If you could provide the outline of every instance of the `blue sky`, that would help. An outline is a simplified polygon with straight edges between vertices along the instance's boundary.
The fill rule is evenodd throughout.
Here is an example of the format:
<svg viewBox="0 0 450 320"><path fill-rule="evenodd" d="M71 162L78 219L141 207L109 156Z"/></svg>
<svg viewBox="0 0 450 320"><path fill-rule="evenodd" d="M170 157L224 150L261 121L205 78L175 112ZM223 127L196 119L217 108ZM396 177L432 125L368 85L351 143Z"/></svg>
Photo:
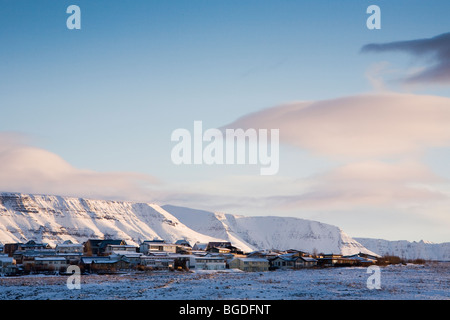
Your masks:
<svg viewBox="0 0 450 320"><path fill-rule="evenodd" d="M375 91L366 73L377 63L387 62L392 73L382 73L384 84L388 89L398 92L450 97L448 84L405 87L395 81L396 71L416 67L414 57L395 52L361 54L360 50L365 44L429 38L448 32L450 23L446 14L450 9L449 1L434 1L432 6L421 1L266 1L174 1L12 1L0 0L0 131L24 136L27 145L42 149L58 156L75 168L97 172L133 172L152 176L159 180L164 191L176 189L178 193L191 184L198 190L215 190L225 197L239 180L242 187L241 195L256 199L255 185L267 186L261 194L277 196L288 195L290 191L273 191L274 180L254 176L259 170L251 167L206 166L175 166L170 160L171 132L178 128L191 128L194 120L202 120L205 127L222 127L245 115L282 104L297 101L334 99ZM279 177L280 183L295 183L297 192L308 189L306 182L297 184L298 180L309 179L347 163L347 160L316 154L309 149L285 144L282 148ZM265 214L286 215L321 219L338 225L356 236L365 236L367 230L358 234L358 219L331 208L312 212L301 208L278 211L277 205L251 208L238 204L228 207L222 198L217 207L243 214ZM448 146L444 145L426 151L419 160L442 178L450 179L447 165L450 154ZM66 25L66 8L73 3L81 8L82 30L67 30ZM367 7L373 4L379 5L382 13L382 30L366 29ZM398 235L377 230L381 237L396 239L400 237L416 240L416 228L411 226ZM450 241L443 232L438 236L431 225L420 237L438 241ZM187 202L184 197L169 198L175 203L210 209L215 203ZM46 193L48 189L36 182L33 192ZM367 206L361 211L374 211L373 207ZM230 202L237 196L230 191Z"/></svg>

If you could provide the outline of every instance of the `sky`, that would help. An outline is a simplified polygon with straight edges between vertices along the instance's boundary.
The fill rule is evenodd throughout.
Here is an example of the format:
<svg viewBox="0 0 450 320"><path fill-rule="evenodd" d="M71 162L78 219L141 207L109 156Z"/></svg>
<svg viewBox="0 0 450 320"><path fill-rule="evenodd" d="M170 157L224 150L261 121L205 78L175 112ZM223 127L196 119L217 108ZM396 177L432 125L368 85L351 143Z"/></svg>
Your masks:
<svg viewBox="0 0 450 320"><path fill-rule="evenodd" d="M325 1L264 0L144 1L57 0L22 1L0 0L0 191L153 202L244 215L269 215L298 217L336 225L352 236L397 240L450 242L450 40L449 2L436 0L432 5L417 0ZM280 134L279 171L274 175L260 175L260 165L176 165L170 156L176 142L170 140L174 130L181 128L194 132L194 121L202 121L203 128L278 129ZM369 5L378 5L381 11L381 29L369 30L366 24ZM65 11L72 4L81 9L81 29L68 29L66 22L71 15Z"/></svg>

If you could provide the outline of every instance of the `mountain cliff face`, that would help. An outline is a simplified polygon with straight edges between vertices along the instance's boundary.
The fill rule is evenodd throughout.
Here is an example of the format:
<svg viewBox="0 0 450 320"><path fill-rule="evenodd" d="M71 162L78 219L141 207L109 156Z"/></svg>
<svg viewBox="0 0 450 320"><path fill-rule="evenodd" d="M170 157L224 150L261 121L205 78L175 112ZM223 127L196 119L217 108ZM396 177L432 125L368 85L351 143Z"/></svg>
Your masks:
<svg viewBox="0 0 450 320"><path fill-rule="evenodd" d="M434 243L422 241L416 242L412 242L404 240L396 241L391 241L379 239L363 238L354 238L359 242L369 249L381 255L391 255L398 256L405 259L419 259L442 261L450 261L450 242L442 243Z"/></svg>
<svg viewBox="0 0 450 320"><path fill-rule="evenodd" d="M54 245L66 240L81 243L90 238L120 238L131 244L137 245L144 240L158 238L171 242L181 239L185 239L190 242L229 241L235 246L247 252L259 249L296 249L311 252L337 253L348 254L363 252L372 253L337 227L313 221L292 218L274 217L248 217L217 213L172 206L159 206L155 204L99 200L43 195L35 195L11 193L0 193L0 243L23 242L33 239Z"/></svg>

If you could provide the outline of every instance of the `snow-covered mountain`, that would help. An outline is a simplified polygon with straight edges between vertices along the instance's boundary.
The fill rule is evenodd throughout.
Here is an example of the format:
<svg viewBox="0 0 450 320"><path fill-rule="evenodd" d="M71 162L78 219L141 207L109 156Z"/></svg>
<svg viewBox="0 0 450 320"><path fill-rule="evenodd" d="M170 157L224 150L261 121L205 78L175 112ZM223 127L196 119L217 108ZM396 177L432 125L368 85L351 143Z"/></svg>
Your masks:
<svg viewBox="0 0 450 320"><path fill-rule="evenodd" d="M252 248L259 249L296 249L308 252L353 254L361 252L372 253L337 227L331 225L309 220L288 217L266 216L259 216L255 217L218 213L166 205L164 209L170 212L189 228L203 234L213 237L227 239L238 247L246 245Z"/></svg>
<svg viewBox="0 0 450 320"><path fill-rule="evenodd" d="M379 239L363 238L354 238L360 243L370 250L376 252L380 255L391 255L398 256L405 259L419 259L442 261L450 261L450 242L442 243L436 244L438 243L427 242L422 240L418 242L412 242L404 240L396 241L392 241Z"/></svg>
<svg viewBox="0 0 450 320"><path fill-rule="evenodd" d="M11 193L0 193L0 243L21 242L33 239L54 245L66 240L82 243L89 238L120 238L131 244L138 244L144 240L157 238L172 242L181 239L185 239L190 242L229 241L235 246L247 252L259 249L295 249L312 252L351 254L361 252L372 253L337 227L319 222L294 218L272 217L249 217L218 213L171 206L160 206L155 204L120 201L95 200L67 197Z"/></svg>
<svg viewBox="0 0 450 320"><path fill-rule="evenodd" d="M178 219L157 205L149 203L140 203L99 200L55 196L2 193L0 197L0 242L4 243L11 242L21 242L32 239L36 239L53 245L64 240L70 240L81 243L90 238L102 238L106 237L124 239L127 243L136 245L141 241L149 239L160 238L169 241L175 241L182 238L191 241L209 242L217 239L193 231L178 221Z"/></svg>

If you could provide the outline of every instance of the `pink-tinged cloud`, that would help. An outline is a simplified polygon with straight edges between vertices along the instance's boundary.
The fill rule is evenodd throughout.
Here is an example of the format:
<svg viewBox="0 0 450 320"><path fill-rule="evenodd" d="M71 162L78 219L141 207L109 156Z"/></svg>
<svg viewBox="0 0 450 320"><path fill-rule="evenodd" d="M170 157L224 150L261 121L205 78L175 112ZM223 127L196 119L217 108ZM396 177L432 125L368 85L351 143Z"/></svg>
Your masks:
<svg viewBox="0 0 450 320"><path fill-rule="evenodd" d="M430 147L450 146L450 98L424 95L389 93L376 93L351 96L328 100L292 103L267 109L247 115L224 127L248 129L246 128L280 129L280 141L330 157L370 158L384 156L396 156L420 152Z"/></svg>
<svg viewBox="0 0 450 320"><path fill-rule="evenodd" d="M59 156L48 151L27 145L19 135L8 133L0 133L0 191L45 194L52 194L96 198L121 199L144 200L151 201L148 188L158 183L156 179L148 175L138 173L118 172L97 172L75 168Z"/></svg>
<svg viewBox="0 0 450 320"><path fill-rule="evenodd" d="M391 209L419 204L432 203L439 201L449 201L449 196L430 187L447 182L436 175L424 165L413 161L404 161L396 163L386 163L379 161L365 161L356 163L351 163L309 178L310 182L310 190L301 194L280 199L285 201L284 206L307 209L344 210L366 207L390 207Z"/></svg>

